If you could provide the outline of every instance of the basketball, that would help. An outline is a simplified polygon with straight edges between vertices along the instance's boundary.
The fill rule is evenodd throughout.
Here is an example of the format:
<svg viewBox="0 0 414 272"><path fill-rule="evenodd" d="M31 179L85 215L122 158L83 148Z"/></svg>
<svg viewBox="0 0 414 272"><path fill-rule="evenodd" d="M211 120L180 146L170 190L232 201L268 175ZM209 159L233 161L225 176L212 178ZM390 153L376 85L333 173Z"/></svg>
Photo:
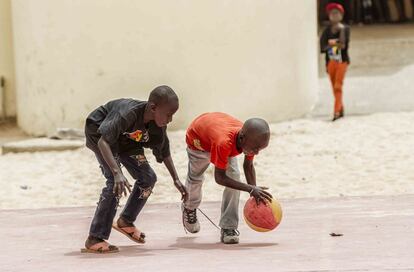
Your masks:
<svg viewBox="0 0 414 272"><path fill-rule="evenodd" d="M250 197L247 201L244 207L244 218L248 226L254 230L260 232L267 232L272 230L276 228L280 224L282 217L282 210L280 205L278 201L272 198L272 202L266 201L266 205L261 201L258 206L254 197Z"/></svg>

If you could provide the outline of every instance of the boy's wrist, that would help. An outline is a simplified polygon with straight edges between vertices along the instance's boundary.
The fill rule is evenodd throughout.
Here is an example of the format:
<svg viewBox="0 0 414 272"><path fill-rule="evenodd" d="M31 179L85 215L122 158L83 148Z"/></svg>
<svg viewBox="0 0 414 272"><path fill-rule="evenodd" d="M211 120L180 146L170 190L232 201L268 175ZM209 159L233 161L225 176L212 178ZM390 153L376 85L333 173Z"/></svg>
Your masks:
<svg viewBox="0 0 414 272"><path fill-rule="evenodd" d="M250 185L255 187L256 185L257 187L256 181L251 180L247 183Z"/></svg>
<svg viewBox="0 0 414 272"><path fill-rule="evenodd" d="M112 172L113 176L116 177L114 176L118 176L122 175L122 172L117 169L114 169Z"/></svg>

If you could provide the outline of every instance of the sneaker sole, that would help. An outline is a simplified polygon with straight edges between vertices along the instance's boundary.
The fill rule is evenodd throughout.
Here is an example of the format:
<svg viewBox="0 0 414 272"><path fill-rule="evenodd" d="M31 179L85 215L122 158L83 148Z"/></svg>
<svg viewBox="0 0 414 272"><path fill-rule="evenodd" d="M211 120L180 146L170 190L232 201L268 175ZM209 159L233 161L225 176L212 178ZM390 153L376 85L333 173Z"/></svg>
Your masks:
<svg viewBox="0 0 414 272"><path fill-rule="evenodd" d="M233 240L226 241L226 242L223 240L220 241L224 244L237 244L240 242L237 240L231 239Z"/></svg>
<svg viewBox="0 0 414 272"><path fill-rule="evenodd" d="M183 224L184 229L190 233L194 234L199 232L200 231L200 227L198 230L192 231L190 230Z"/></svg>

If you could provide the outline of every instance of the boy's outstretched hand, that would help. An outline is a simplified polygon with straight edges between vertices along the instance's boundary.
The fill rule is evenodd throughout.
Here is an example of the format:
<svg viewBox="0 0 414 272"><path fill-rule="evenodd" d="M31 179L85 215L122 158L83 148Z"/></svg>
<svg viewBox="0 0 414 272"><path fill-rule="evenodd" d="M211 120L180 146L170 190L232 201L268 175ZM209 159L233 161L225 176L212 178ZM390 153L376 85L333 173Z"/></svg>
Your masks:
<svg viewBox="0 0 414 272"><path fill-rule="evenodd" d="M250 195L254 197L256 201L256 202L258 206L260 202L264 202L262 203L266 204L266 200L270 202L272 202L272 195L268 192L264 190L268 190L268 188L267 187L255 186L250 193Z"/></svg>
<svg viewBox="0 0 414 272"><path fill-rule="evenodd" d="M114 176L114 186L113 190L114 194L118 197L122 197L122 195L123 193L126 197L127 195L127 189L131 194L131 185L126 178L122 173L121 173Z"/></svg>
<svg viewBox="0 0 414 272"><path fill-rule="evenodd" d="M184 185L183 185L179 179L175 179L174 182L175 187L178 189L182 196L181 200L185 202L188 198L188 193Z"/></svg>

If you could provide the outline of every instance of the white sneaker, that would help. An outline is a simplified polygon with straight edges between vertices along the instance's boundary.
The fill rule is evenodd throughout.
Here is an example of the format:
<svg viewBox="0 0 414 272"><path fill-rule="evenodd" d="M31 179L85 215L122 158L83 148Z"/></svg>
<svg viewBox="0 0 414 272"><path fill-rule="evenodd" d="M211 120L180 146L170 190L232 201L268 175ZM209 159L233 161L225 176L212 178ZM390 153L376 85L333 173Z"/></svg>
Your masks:
<svg viewBox="0 0 414 272"><path fill-rule="evenodd" d="M191 233L196 233L200 231L200 225L198 219L197 221L197 216L196 209L192 210L185 208L183 204L182 207L182 214L183 224L186 230Z"/></svg>
<svg viewBox="0 0 414 272"><path fill-rule="evenodd" d="M221 242L225 244L238 244L239 242L239 236L240 234L238 230L234 229L221 229Z"/></svg>

